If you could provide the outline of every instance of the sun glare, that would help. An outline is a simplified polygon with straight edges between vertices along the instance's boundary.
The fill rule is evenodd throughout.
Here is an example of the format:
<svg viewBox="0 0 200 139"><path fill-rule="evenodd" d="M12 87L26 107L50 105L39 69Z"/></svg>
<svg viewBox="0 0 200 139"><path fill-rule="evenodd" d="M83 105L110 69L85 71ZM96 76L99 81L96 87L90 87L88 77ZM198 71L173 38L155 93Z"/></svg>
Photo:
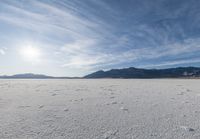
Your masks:
<svg viewBox="0 0 200 139"><path fill-rule="evenodd" d="M22 48L21 48L20 52L24 59L30 61L35 62L33 61L38 61L41 54L40 50L39 49L39 48L31 46L27 46Z"/></svg>

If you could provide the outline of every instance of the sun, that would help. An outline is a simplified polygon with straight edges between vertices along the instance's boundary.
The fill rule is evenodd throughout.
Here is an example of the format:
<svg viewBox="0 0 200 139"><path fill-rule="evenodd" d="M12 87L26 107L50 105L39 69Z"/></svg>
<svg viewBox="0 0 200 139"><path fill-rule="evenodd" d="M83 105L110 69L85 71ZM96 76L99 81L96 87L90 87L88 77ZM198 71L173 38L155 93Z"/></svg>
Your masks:
<svg viewBox="0 0 200 139"><path fill-rule="evenodd" d="M31 46L25 46L27 47L22 47L20 51L21 56L23 56L24 60L31 61L31 62L38 61L41 55L41 52L39 48Z"/></svg>

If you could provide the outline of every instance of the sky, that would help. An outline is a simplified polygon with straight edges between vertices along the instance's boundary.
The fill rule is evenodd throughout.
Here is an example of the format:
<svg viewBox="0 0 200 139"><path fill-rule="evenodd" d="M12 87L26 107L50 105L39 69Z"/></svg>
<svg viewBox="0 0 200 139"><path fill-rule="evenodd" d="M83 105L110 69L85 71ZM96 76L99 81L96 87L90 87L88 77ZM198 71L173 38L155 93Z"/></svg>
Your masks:
<svg viewBox="0 0 200 139"><path fill-rule="evenodd" d="M106 70L114 68L136 67L141 68L167 68L185 66L200 66L200 0L58 0L0 0L0 75L10 75L20 73L30 73L43 74L55 76L82 76L98 70Z"/></svg>

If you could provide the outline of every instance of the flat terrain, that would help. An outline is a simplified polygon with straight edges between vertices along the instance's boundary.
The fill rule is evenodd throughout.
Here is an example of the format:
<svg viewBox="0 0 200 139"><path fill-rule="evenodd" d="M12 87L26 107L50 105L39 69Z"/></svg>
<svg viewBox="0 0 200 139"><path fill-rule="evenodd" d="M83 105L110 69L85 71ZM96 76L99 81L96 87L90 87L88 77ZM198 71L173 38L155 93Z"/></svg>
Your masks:
<svg viewBox="0 0 200 139"><path fill-rule="evenodd" d="M129 79L90 79L86 80L82 79L76 79L72 80L0 80L0 139L200 139L200 80L190 79L149 79L145 80Z"/></svg>

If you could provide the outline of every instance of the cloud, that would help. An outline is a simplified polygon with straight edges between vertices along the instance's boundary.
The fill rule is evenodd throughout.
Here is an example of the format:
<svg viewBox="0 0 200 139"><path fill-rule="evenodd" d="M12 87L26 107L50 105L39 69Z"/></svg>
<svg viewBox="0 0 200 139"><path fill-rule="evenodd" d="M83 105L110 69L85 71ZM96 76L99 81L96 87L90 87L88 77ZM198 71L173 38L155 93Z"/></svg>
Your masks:
<svg viewBox="0 0 200 139"><path fill-rule="evenodd" d="M5 55L6 53L4 49L0 49L0 53L1 55Z"/></svg>
<svg viewBox="0 0 200 139"><path fill-rule="evenodd" d="M133 49L121 52L120 51L116 52L110 53L95 51L96 50L91 48L96 45L94 41L88 40L75 42L67 45L66 45L60 49L64 54L68 55L68 60L66 60L62 66L62 67L79 68L79 69L83 68L89 70L97 69L101 68L114 67L117 65L119 65L127 63L140 63L147 60L150 61L160 60L161 61L154 65L155 67L168 66L172 65L188 63L191 62L197 63L199 59L197 60L195 59L196 62L195 61L186 59L189 54L191 58L198 56L193 53L196 52L200 52L200 39L186 39L186 40L179 42L158 47L153 48L143 48ZM169 58L173 58L169 61L162 61L162 58L166 58L165 57ZM142 66L144 67L148 67L151 65L147 64ZM183 58L183 60L174 60L178 58ZM120 40L119 43L123 43Z"/></svg>
<svg viewBox="0 0 200 139"><path fill-rule="evenodd" d="M20 6L21 2L9 3L2 3L2 7L3 5L7 12L2 12L0 15L0 20L7 22L13 25L17 26L33 31L46 34L48 35L53 34L58 36L67 35L71 38L74 39L85 36L86 33L88 38L92 36L97 37L101 37L100 33L107 33L109 32L104 29L105 28L109 26L110 25L104 23L101 19L96 17L91 13L84 9L81 14L84 14L88 16L88 18L83 18L76 10L77 6L73 5L71 7L67 6L62 7L58 5L57 6L53 3L48 3L37 1L29 1L29 5L28 3L27 6L22 7ZM32 10L30 10L30 8L34 9L38 9L38 11L37 12ZM103 26L104 26L104 28L100 28Z"/></svg>
<svg viewBox="0 0 200 139"><path fill-rule="evenodd" d="M98 45L98 40L90 39L84 39L82 40L77 40L73 42L67 44L60 48L59 53L60 54L66 55L67 59L67 61L66 59L63 65L62 63L62 67L75 68L81 68L88 69L92 68L92 65L99 64L101 61L102 63L102 54L97 51L95 51L95 46Z"/></svg>
<svg viewBox="0 0 200 139"><path fill-rule="evenodd" d="M3 23L21 31L16 32L10 29L5 30L11 34L16 34L11 37L19 41L24 41L24 38L18 36L18 32L25 34L30 31L29 36L41 44L45 44L46 53L50 53L46 59L50 59L56 63L54 66L62 67L64 70L69 68L74 69L86 69L84 71L109 68L120 66L130 66L139 65L146 66L155 64L162 66L170 65L187 62L188 58L193 59L198 58L200 51L200 37L198 21L200 19L197 14L199 9L194 2L189 2L184 0L178 4L174 1L158 0L151 2L149 0L139 1L107 1L103 0L99 1L87 0L83 2L78 0L70 1L42 1L37 0L24 2L22 1L1 1L1 6L0 19ZM10 47L19 47L11 45Z"/></svg>
<svg viewBox="0 0 200 139"><path fill-rule="evenodd" d="M63 52L67 53L69 55L76 55L82 53L88 53L90 49L91 50L92 48L90 47L95 47L96 43L97 45L97 40L89 39L84 39L82 40L76 40L75 42L69 43L68 43L62 47L61 48L60 50Z"/></svg>
<svg viewBox="0 0 200 139"><path fill-rule="evenodd" d="M148 66L148 64L144 66L140 66L140 67L145 68L156 68L168 66L179 65L185 64L189 64L200 63L200 58L193 58L191 59L179 60L171 61L167 61L156 64L149 64Z"/></svg>

